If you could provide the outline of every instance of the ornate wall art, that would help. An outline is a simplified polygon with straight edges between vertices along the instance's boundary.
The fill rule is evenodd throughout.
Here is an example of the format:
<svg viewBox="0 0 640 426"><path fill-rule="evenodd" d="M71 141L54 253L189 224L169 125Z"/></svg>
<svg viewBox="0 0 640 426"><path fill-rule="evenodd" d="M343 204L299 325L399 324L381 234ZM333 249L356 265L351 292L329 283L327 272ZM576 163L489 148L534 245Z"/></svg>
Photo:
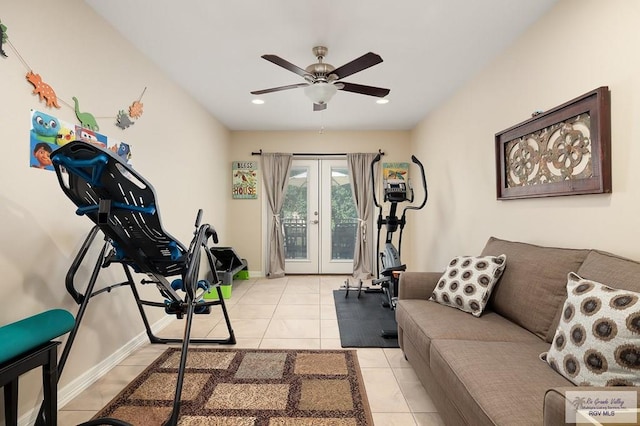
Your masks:
<svg viewBox="0 0 640 426"><path fill-rule="evenodd" d="M608 87L601 87L548 111L538 113L528 120L496 134L497 198L502 200L524 198L603 193L611 193L610 116L610 100Z"/></svg>

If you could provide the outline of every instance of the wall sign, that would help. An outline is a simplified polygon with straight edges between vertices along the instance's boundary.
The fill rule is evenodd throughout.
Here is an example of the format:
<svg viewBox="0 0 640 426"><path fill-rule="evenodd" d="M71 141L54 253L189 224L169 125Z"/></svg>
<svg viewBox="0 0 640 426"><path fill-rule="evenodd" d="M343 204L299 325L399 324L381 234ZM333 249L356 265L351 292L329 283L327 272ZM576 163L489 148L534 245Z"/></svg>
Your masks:
<svg viewBox="0 0 640 426"><path fill-rule="evenodd" d="M390 180L403 181L408 181L409 163L405 162L395 162L393 163L383 163L383 179L386 181Z"/></svg>
<svg viewBox="0 0 640 426"><path fill-rule="evenodd" d="M257 174L257 162L251 161L234 161L232 167L232 199L258 199L257 192L258 183Z"/></svg>

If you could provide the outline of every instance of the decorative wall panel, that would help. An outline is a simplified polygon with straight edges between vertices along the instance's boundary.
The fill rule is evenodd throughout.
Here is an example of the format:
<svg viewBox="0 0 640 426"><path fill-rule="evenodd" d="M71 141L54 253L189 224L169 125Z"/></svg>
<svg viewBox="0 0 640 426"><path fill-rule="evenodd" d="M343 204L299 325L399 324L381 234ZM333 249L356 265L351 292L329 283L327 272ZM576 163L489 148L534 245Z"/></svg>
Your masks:
<svg viewBox="0 0 640 426"><path fill-rule="evenodd" d="M536 115L531 119L496 134L497 199L507 199L601 193L611 192L610 139L610 108L608 88L602 87L553 109Z"/></svg>

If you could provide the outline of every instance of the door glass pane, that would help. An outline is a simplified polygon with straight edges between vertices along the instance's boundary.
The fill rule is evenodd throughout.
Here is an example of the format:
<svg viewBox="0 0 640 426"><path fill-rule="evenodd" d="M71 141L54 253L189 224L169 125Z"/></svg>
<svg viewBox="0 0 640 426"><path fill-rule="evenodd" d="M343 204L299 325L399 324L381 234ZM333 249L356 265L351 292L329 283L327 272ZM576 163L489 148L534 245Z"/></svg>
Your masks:
<svg viewBox="0 0 640 426"><path fill-rule="evenodd" d="M349 260L353 259L357 226L357 214L352 195L347 167L331 167L331 237L332 241L331 260Z"/></svg>
<svg viewBox="0 0 640 426"><path fill-rule="evenodd" d="M308 175L309 171L307 167L292 166L290 172L286 194L281 214L284 235L285 255L285 259L308 259L307 240L308 233L307 226L308 196Z"/></svg>

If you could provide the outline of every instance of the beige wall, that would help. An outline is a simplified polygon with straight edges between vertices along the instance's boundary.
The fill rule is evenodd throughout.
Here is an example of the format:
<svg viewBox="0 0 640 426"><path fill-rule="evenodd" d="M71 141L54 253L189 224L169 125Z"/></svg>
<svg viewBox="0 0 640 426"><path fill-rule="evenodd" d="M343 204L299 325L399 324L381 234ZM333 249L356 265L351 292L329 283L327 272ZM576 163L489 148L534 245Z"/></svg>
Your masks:
<svg viewBox="0 0 640 426"><path fill-rule="evenodd" d="M59 98L72 105L71 96L79 97L82 110L92 112L98 119L101 133L129 142L132 146L134 167L155 186L165 228L186 245L190 242L197 209L203 208L206 221L221 229L226 228L227 212L220 200L225 199L230 182L228 160L229 132L197 103L174 84L80 0L34 1L4 0L1 21L7 25L10 39L29 66L54 88ZM0 201L0 325L52 308L65 308L75 314L78 308L64 289L65 274L75 253L91 226L88 219L74 215L75 208L60 189L54 173L29 168L29 149L30 109L38 109L71 123L77 123L73 110L63 105L61 109L49 109L31 93L33 88L25 79L27 69L6 43L4 49L9 57L0 59L2 104L0 118L0 137L2 141ZM91 303L61 381L61 388L119 349L142 331L143 327L129 291L122 289L95 298ZM117 110L125 109L138 98L145 87L143 116L125 132L114 125ZM21 412L34 408L40 374L30 374L20 384ZM112 283L122 279L121 269L113 267L104 272L102 282ZM149 310L152 323L166 317L159 309ZM92 265L88 265L79 272L78 282L86 281ZM160 296L154 288L143 288L144 293L151 297Z"/></svg>
<svg viewBox="0 0 640 426"><path fill-rule="evenodd" d="M526 32L524 36L447 102L423 120L412 134L413 149L423 157L430 179L430 199L427 208L420 214L419 237L413 246L414 264L419 269L443 270L449 258L460 254L478 254L489 236L567 247L593 247L639 259L640 168L633 166L640 163L639 137L640 57L637 53L640 37L637 24L640 20L640 1L561 0L554 9ZM609 86L611 94L613 194L590 195L503 201L497 201L495 191L494 137L496 133L529 118L533 111L550 109L600 86Z"/></svg>
<svg viewBox="0 0 640 426"><path fill-rule="evenodd" d="M406 131L336 132L326 131L322 133L309 131L310 132L231 132L231 146L229 152L231 161L259 161L259 157L250 154L261 149L265 152L325 153L376 152L380 149L386 153L382 161L409 161L410 155L409 149L410 133ZM264 201L262 186L260 187L257 200L233 200L229 191L225 199L229 206L229 216L228 231L233 237L231 242L240 256L248 260L250 270L264 275L262 237L263 231L261 214Z"/></svg>

